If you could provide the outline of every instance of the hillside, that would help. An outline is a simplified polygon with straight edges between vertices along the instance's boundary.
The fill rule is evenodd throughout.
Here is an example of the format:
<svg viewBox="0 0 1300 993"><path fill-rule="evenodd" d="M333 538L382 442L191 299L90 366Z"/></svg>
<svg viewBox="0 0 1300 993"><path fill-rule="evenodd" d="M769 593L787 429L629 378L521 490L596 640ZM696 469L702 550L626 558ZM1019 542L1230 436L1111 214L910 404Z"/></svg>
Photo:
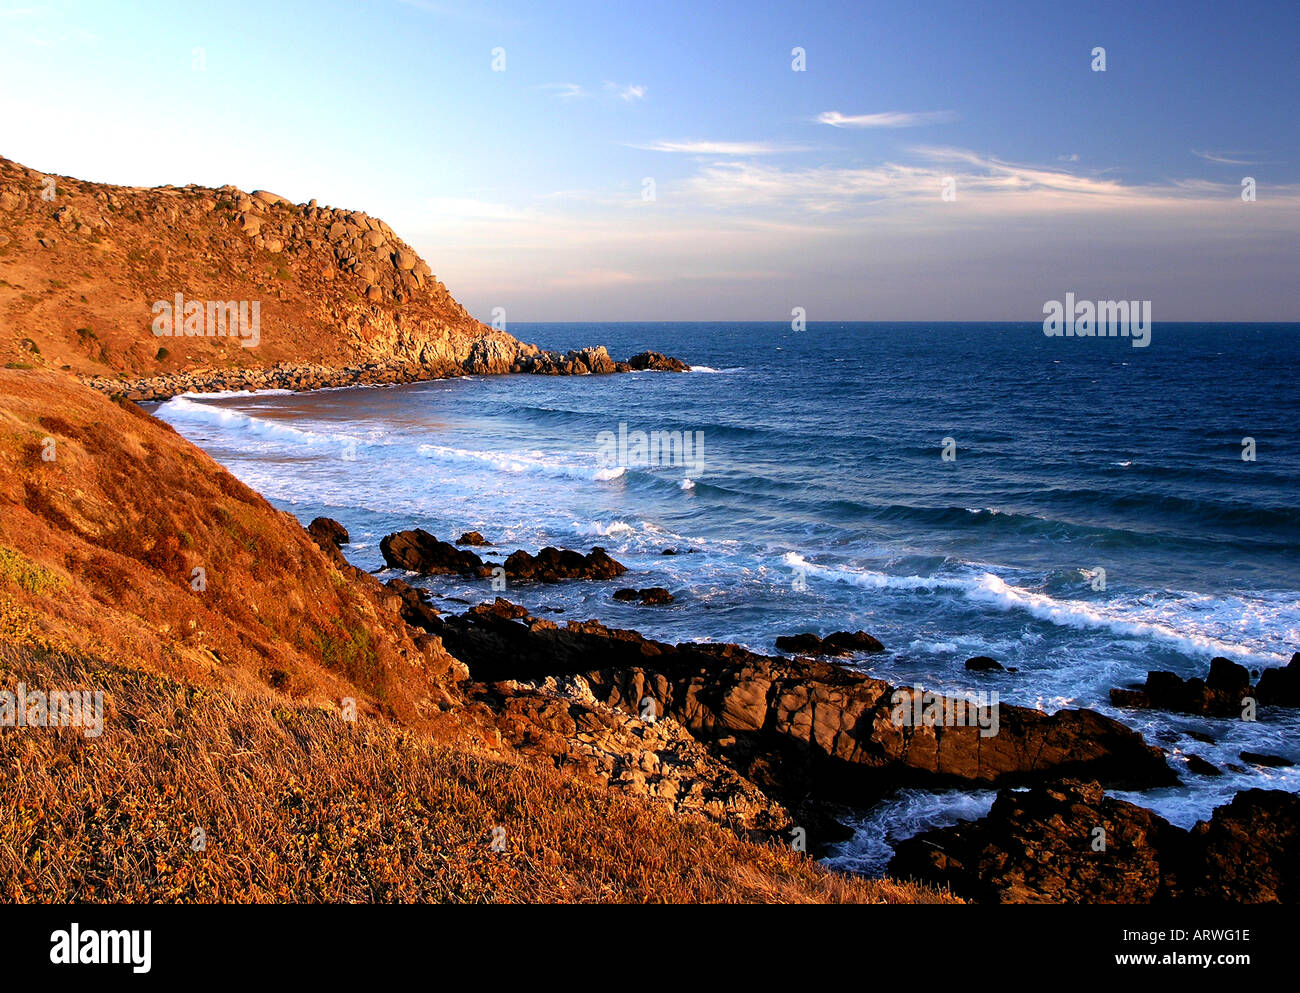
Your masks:
<svg viewBox="0 0 1300 993"><path fill-rule="evenodd" d="M0 366L67 371L111 392L149 400L190 389L281 386L300 389L353 382L401 381L458 374L520 372L577 373L622 371L631 366L614 362L602 348L582 349L562 356L527 345L472 318L415 252L384 222L359 211L291 202L266 190L247 193L231 187L123 187L43 174L0 157ZM663 358L643 358L642 368Z"/></svg>
<svg viewBox="0 0 1300 993"><path fill-rule="evenodd" d="M294 518L275 509L163 423L56 373L4 369L0 373L0 688L96 688L106 694L102 736L87 736L78 728L0 728L0 765L11 771L0 805L0 900L336 900L929 901L942 897L922 887L844 878L782 845L753 843L677 801L617 786L600 769L641 730L593 705L565 705L583 728L572 765L536 748L535 711L554 715L558 697L520 688L505 713L471 698L468 672L437 637L406 625L393 590L322 551ZM742 797L756 792L683 746L684 733L665 720L635 760L685 764L694 785L723 784ZM346 719L345 699L357 700L356 720ZM504 850L491 848L497 827L504 829Z"/></svg>

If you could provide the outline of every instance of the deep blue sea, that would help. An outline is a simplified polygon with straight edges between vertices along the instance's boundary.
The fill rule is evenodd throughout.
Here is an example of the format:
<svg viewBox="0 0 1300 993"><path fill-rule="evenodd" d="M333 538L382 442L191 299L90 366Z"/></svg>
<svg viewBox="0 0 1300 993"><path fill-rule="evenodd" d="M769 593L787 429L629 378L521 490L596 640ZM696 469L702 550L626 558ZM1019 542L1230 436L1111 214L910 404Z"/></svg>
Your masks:
<svg viewBox="0 0 1300 993"><path fill-rule="evenodd" d="M474 528L504 549L601 545L631 569L617 584L519 586L504 594L530 608L550 607L663 639L735 641L769 653L778 634L867 629L889 652L850 663L885 679L947 691L998 690L1002 701L1044 708L1092 707L1118 717L1170 751L1175 768L1195 753L1228 772L1217 780L1184 772L1184 786L1125 796L1186 826L1249 786L1300 790L1300 770L1251 767L1236 756L1244 748L1300 758L1296 713L1263 710L1257 723L1113 710L1107 692L1160 669L1202 676L1216 654L1255 668L1285 664L1300 644L1300 325L1157 324L1145 349L1125 339L1047 338L1040 324L814 323L798 333L785 323L512 324L511 334L553 349L604 343L617 358L652 347L694 364L692 374L643 373L593 377L476 377L396 387L174 399L156 412L277 505L307 521L324 513L351 529L350 560L371 570L380 567L379 538L418 525L449 541ZM862 816L857 836L831 860L850 869L880 871L894 839L986 810L993 793L908 791ZM626 432L690 432L692 464L610 465L600 437ZM614 602L609 595L620 585L669 587L676 603L652 608ZM438 595L477 601L496 596L486 583L439 577L421 581ZM991 655L1017 672L982 676L962 665L972 655ZM1215 745L1190 739L1188 730L1212 734Z"/></svg>

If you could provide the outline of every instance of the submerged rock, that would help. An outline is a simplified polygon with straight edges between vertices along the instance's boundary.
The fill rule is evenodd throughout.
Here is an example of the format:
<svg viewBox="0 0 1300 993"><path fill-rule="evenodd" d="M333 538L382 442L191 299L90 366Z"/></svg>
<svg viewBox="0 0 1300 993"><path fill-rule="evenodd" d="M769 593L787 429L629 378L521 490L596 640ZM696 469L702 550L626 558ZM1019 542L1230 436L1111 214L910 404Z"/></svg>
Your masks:
<svg viewBox="0 0 1300 993"><path fill-rule="evenodd" d="M659 605L673 602L674 598L670 591L662 587L652 587L643 589L624 588L617 591L612 595L615 600L630 602L638 601L644 605Z"/></svg>
<svg viewBox="0 0 1300 993"><path fill-rule="evenodd" d="M858 652L883 652L885 647L875 638L865 631L852 632L840 631L823 638L811 633L777 637L775 643L778 650L800 654L820 656L843 656Z"/></svg>

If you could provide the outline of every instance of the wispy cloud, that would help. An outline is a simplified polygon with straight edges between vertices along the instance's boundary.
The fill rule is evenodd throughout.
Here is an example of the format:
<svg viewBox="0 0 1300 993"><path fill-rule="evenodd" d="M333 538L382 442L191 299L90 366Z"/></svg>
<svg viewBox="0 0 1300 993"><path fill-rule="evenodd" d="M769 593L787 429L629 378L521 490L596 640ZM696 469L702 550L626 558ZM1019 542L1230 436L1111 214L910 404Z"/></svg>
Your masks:
<svg viewBox="0 0 1300 993"><path fill-rule="evenodd" d="M1229 157L1243 153L1217 153L1192 149L1192 154L1202 159L1216 164L1239 165L1255 165L1260 163L1253 160Z"/></svg>
<svg viewBox="0 0 1300 993"><path fill-rule="evenodd" d="M647 86L639 84L620 84L608 81L605 85L606 90L614 94L619 98L627 102L633 102L644 98L648 90Z"/></svg>
<svg viewBox="0 0 1300 993"><path fill-rule="evenodd" d="M643 150L706 156L758 156L803 151L808 149L800 146L786 146L762 142L740 142L693 140L674 141L662 140L641 144L633 144L629 146Z"/></svg>
<svg viewBox="0 0 1300 993"><path fill-rule="evenodd" d="M784 168L757 162L712 162L681 184L680 194L694 204L722 209L740 207L823 215L877 208L890 204L931 204L941 210L954 209L939 196L947 180L953 179L961 209L1000 214L1052 211L1061 213L1117 207L1140 209L1204 205L1231 206L1240 190L1234 185L1195 180L1130 186L1107 174L1013 163L959 148L923 147L910 150L921 161L907 164L887 163L865 167ZM1294 203L1300 191L1290 188L1276 190L1274 203ZM660 201L672 201L672 191L660 190Z"/></svg>
<svg viewBox="0 0 1300 993"><path fill-rule="evenodd" d="M549 92L554 98L562 100L570 100L584 97L588 94L580 84L572 83L550 83L542 84L539 88Z"/></svg>
<svg viewBox="0 0 1300 993"><path fill-rule="evenodd" d="M917 112L882 112L870 114L846 115L838 111L826 111L815 117L816 122L840 128L897 128L914 127L945 123L949 123L957 119L956 113L951 111Z"/></svg>

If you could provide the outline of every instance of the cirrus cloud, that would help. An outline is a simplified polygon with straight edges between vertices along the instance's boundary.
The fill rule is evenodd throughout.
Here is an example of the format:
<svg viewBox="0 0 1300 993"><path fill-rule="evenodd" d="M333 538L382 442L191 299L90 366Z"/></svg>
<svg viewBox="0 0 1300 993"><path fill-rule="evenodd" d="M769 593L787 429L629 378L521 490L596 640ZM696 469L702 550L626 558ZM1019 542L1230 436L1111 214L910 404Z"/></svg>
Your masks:
<svg viewBox="0 0 1300 993"><path fill-rule="evenodd" d="M881 112L869 114L847 115L835 110L823 112L815 118L816 122L840 128L895 128L914 127L945 123L950 123L958 118L954 111L912 112Z"/></svg>

